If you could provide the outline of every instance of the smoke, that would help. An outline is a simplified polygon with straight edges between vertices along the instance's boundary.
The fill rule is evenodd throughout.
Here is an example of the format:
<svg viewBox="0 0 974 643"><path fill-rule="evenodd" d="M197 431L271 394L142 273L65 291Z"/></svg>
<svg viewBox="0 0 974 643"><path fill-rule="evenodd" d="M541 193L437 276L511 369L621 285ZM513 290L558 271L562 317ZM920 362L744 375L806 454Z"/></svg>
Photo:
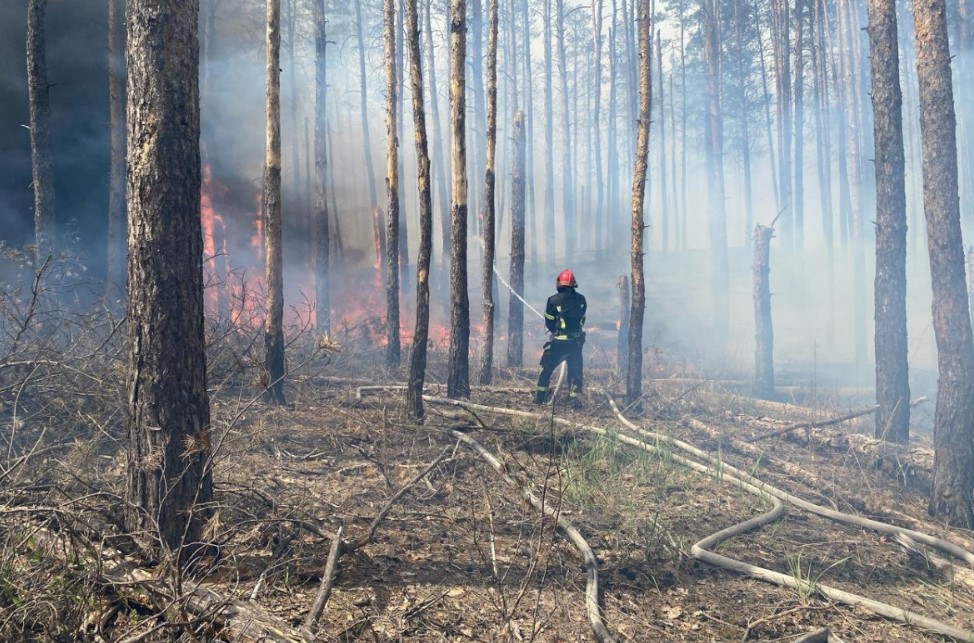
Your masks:
<svg viewBox="0 0 974 643"><path fill-rule="evenodd" d="M47 37L47 57L51 112L51 133L57 226L69 247L84 257L96 273L103 274L104 242L107 210L109 139L107 64L107 2L53 2L48 6ZM27 0L11 0L0 5L0 177L0 239L11 245L19 245L33 241L31 180L25 52Z"/></svg>

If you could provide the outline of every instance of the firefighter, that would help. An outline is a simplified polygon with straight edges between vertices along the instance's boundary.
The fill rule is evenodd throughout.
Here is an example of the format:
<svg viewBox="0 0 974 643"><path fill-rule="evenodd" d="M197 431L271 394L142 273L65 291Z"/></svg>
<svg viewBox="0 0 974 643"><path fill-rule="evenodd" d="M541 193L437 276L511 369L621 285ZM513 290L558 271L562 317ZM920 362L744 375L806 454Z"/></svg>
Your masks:
<svg viewBox="0 0 974 643"><path fill-rule="evenodd" d="M542 370L537 384L534 402L540 405L547 401L550 380L554 370L562 361L566 361L570 401L576 404L583 385L583 363L582 350L585 340L584 324L587 307L586 298L576 290L578 285L573 272L567 269L559 273L556 280L557 293L548 298L544 317L546 327L552 338L544 344L541 362Z"/></svg>

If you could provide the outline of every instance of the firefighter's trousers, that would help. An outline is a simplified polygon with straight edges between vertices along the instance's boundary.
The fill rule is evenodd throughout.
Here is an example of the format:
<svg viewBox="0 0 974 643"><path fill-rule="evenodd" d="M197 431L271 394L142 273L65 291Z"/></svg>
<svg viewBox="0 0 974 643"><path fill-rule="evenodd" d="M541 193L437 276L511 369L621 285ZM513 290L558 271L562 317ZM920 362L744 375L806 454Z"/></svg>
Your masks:
<svg viewBox="0 0 974 643"><path fill-rule="evenodd" d="M536 394L536 401L543 403L547 395L551 377L556 367L563 361L567 361L567 382L571 396L581 391L583 384L583 355L584 335L566 339L554 339L544 344L544 349L540 362L542 369L537 385Z"/></svg>

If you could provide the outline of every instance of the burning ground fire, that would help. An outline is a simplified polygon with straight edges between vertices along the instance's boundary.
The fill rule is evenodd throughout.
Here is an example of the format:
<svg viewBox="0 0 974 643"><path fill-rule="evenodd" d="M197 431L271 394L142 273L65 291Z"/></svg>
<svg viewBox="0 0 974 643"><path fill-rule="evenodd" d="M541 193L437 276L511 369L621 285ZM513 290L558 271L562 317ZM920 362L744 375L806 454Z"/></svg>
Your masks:
<svg viewBox="0 0 974 643"><path fill-rule="evenodd" d="M204 166L201 199L201 218L203 242L204 302L207 318L218 323L227 323L243 332L251 332L262 328L264 317L264 248L261 193L256 191L253 210L246 215L226 216L218 204L232 196L231 189L213 177L212 167ZM337 332L374 346L385 346L388 342L385 331L385 290L379 264L366 267L332 266L331 325ZM314 276L306 265L299 271L285 270L285 332L310 329L315 327ZM431 313L429 340L431 348L447 347L450 336L449 324L438 319L444 311L434 309ZM403 347L411 343L415 312L407 292L401 301L401 340ZM241 230L246 230L247 243L234 243L233 239L241 239ZM475 324L470 328L473 334L482 335L483 328Z"/></svg>

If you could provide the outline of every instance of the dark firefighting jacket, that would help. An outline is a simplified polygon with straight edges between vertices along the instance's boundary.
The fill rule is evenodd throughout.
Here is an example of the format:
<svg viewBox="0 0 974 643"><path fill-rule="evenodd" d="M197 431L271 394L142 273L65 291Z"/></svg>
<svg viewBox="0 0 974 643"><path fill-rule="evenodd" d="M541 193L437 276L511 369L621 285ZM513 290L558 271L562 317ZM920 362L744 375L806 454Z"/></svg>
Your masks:
<svg viewBox="0 0 974 643"><path fill-rule="evenodd" d="M545 322L547 330L552 333L554 340L569 340L585 336L583 331L587 306L585 297L572 288L562 286L556 294L548 298L545 313Z"/></svg>

